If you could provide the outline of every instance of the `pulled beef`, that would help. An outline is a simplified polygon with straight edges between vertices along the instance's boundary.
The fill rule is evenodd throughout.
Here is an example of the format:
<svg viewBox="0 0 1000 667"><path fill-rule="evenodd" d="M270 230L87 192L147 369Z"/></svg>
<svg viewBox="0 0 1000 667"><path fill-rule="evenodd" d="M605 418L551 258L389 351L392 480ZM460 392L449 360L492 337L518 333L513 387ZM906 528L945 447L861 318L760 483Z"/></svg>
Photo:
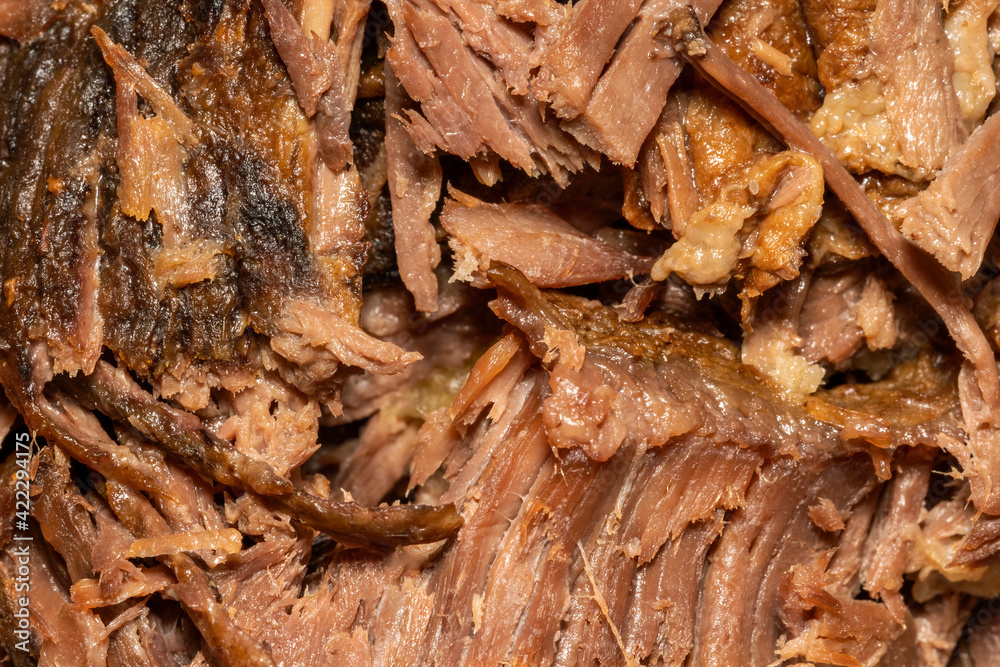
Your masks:
<svg viewBox="0 0 1000 667"><path fill-rule="evenodd" d="M904 217L902 231L938 259L946 267L961 274L964 280L970 278L979 270L989 240L1000 214L1000 204L995 199L995 190L992 185L996 179L995 159L992 153L997 144L995 137L1000 125L993 117L976 129L969 139L944 166L928 189L905 203L902 210Z"/></svg>
<svg viewBox="0 0 1000 667"><path fill-rule="evenodd" d="M835 364L849 358L864 345L871 350L894 348L897 336L897 323L892 294L878 276L866 272L863 264L830 274L813 276L809 283L809 293L806 297L798 326L803 335L803 355L811 361L825 360Z"/></svg>
<svg viewBox="0 0 1000 667"><path fill-rule="evenodd" d="M456 278L470 280L487 271L494 261L510 264L526 274L533 284L543 287L567 287L611 280L646 273L652 268L652 259L639 257L617 250L581 232L546 209L528 205L490 205L457 191L451 191L453 198L446 201L441 214L441 224L451 236L451 245L456 257Z"/></svg>
<svg viewBox="0 0 1000 667"><path fill-rule="evenodd" d="M966 121L979 122L983 117L965 117L956 89L955 68L966 67L979 56L957 57L945 33L945 12L932 2L883 2L835 3L831 12L815 3L815 24L824 50L819 59L819 78L828 93L819 112L812 118L811 127L850 169L861 172L872 169L928 181L967 136ZM843 17L845 30L830 30L839 24L828 17ZM953 17L960 23L971 23L968 17Z"/></svg>
<svg viewBox="0 0 1000 667"><path fill-rule="evenodd" d="M942 10L932 2L883 2L877 3L870 25L870 44L874 74L883 87L886 114L891 130L898 138L900 163L906 167L922 171L937 170L965 138L966 130L953 84L954 64L945 45Z"/></svg>
<svg viewBox="0 0 1000 667"><path fill-rule="evenodd" d="M565 123L565 127L582 143L600 151L614 161L629 166L634 165L644 139L653 127L664 105L668 92L681 71L680 63L668 54L656 57L659 47L657 36L660 20L679 4L671 0L660 0L641 4L633 22L618 44L612 58L592 89L586 92L587 100L580 113ZM720 4L715 0L694 2L693 7L701 19L707 21ZM589 53L590 45L583 46L584 32L568 44L568 48ZM627 17L628 12L616 12L615 16ZM613 25L615 21L605 21L603 25ZM570 22L578 20L574 15Z"/></svg>
<svg viewBox="0 0 1000 667"><path fill-rule="evenodd" d="M20 665L767 665L987 665L993 660L1000 581L1000 406L996 165L997 0L805 0L579 0L134 0L0 3L0 612L0 663Z"/></svg>
<svg viewBox="0 0 1000 667"><path fill-rule="evenodd" d="M390 66L385 65L386 119L385 143L387 156L388 184L392 203L394 235L401 278L414 297L418 311L433 312L438 309L438 283L434 271L441 260L441 251L436 239L431 217L440 195L443 177L439 159L435 156L425 156L407 135L403 126L402 114L410 103Z"/></svg>

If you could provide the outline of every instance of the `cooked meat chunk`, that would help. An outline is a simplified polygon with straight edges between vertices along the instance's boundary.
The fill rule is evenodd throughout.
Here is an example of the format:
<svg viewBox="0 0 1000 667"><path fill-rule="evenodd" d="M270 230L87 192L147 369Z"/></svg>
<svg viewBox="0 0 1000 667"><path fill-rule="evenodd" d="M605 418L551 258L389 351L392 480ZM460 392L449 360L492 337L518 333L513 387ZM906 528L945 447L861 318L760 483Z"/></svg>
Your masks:
<svg viewBox="0 0 1000 667"><path fill-rule="evenodd" d="M652 266L652 260L619 251L577 230L570 224L542 207L486 204L458 191L451 191L455 199L446 200L441 216L442 225L451 236L452 248L457 258L456 278L470 280L475 272L484 272L496 261L509 264L524 272L534 284L544 287L563 287L607 281L648 272Z"/></svg>
<svg viewBox="0 0 1000 667"><path fill-rule="evenodd" d="M966 119L955 86L956 63L961 60L964 71L975 70L976 46L962 47L974 52L956 57L945 34L942 6L932 2L883 0L873 3L838 3L834 12L816 17L818 34L825 49L819 60L819 78L828 91L822 107L812 119L811 127L852 171L862 172L871 169L929 181L967 136ZM975 19L963 17L955 20L960 24ZM985 40L979 39L978 49L985 50ZM964 91L968 89L966 78L961 79Z"/></svg>
<svg viewBox="0 0 1000 667"><path fill-rule="evenodd" d="M902 231L919 245L932 254L946 267L961 274L964 279L969 279L977 272L983 260L987 245L1000 216L1000 198L994 185L999 179L997 150L1000 120L993 117L974 131L969 139L948 162L927 189L903 204L900 211L903 218Z"/></svg>

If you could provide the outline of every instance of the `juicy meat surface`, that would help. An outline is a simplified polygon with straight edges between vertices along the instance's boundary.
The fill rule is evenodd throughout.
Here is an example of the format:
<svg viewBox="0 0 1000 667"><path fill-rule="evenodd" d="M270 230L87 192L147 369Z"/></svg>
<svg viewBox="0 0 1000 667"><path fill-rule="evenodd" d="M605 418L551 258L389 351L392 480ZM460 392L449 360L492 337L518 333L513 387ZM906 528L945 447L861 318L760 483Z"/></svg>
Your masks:
<svg viewBox="0 0 1000 667"><path fill-rule="evenodd" d="M368 665L992 665L1000 584L1000 327L996 103L1000 17L996 0L766 0L583 0L565 5L551 0L0 0L0 664L186 667Z"/></svg>
<svg viewBox="0 0 1000 667"><path fill-rule="evenodd" d="M928 188L902 206L904 219L902 230L919 245L935 256L944 266L961 274L964 279L972 278L982 263L986 248L1000 215L1000 200L993 185L998 180L997 134L1000 129L997 119L992 118L978 128L969 139L945 165Z"/></svg>

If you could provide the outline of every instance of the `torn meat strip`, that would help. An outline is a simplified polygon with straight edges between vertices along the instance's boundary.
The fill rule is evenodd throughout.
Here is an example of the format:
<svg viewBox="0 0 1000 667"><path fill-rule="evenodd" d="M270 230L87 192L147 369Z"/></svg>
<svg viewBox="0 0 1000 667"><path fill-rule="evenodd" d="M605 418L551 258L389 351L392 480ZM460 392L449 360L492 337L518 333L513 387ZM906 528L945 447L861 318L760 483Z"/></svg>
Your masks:
<svg viewBox="0 0 1000 667"><path fill-rule="evenodd" d="M864 344L871 350L891 348L897 339L896 318L892 303L892 296L882 280L862 267L853 268L812 277L798 327L804 340L803 355L812 362L825 360L835 364L849 358Z"/></svg>
<svg viewBox="0 0 1000 667"><path fill-rule="evenodd" d="M388 3L396 32L387 59L409 96L420 103L422 116L414 111L407 113L408 130L416 145L427 154L435 147L475 162L496 155L529 174L549 173L562 185L568 184L568 172L581 170L588 161L596 166L597 161L555 123L548 120L539 105L525 96L512 93L492 65L465 42L461 27L463 19L456 15L449 16L447 3L435 4L427 0Z"/></svg>
<svg viewBox="0 0 1000 667"><path fill-rule="evenodd" d="M773 451L793 452L802 442L821 444L833 435L823 425L811 421L793 405L769 401L773 391L767 383L737 362L737 352L720 340L688 332L671 321L648 318L638 325L622 325L614 312L596 303L552 293L544 295L511 269L490 271L490 278L502 288L500 298L491 305L496 313L525 332L534 352L552 365L551 395L546 401L545 422L554 446L562 448L583 448L593 459L606 460L624 444L640 442L656 447L679 435L691 433L708 437L716 442L736 442ZM796 436L775 437L778 422L797 423ZM717 405L727 405L731 408L718 411ZM619 345L633 353L624 355Z"/></svg>
<svg viewBox="0 0 1000 667"><path fill-rule="evenodd" d="M814 618L806 622L802 631L779 647L777 655L784 660L790 660L800 656L810 661L839 665L877 665L885 657L889 659L900 659L902 664L913 664L912 641L900 647L898 640L906 640L904 632L907 626L894 619L888 607L869 600L860 600L830 593L829 588L836 580L836 576L824 576L823 569L831 556L828 551L813 563L802 563L790 572L784 583L792 590L795 602L803 610L814 611ZM911 654L904 653L907 648L911 649Z"/></svg>
<svg viewBox="0 0 1000 667"><path fill-rule="evenodd" d="M952 57L947 48L942 21L943 10L936 2L923 0L880 0L872 17L870 44L874 73L883 85L886 112L890 126L899 143L900 161L905 166L927 174L939 169L948 157L966 139L966 129L952 80L954 69Z"/></svg>
<svg viewBox="0 0 1000 667"><path fill-rule="evenodd" d="M789 462L786 469L799 486L781 483L769 469L764 483L756 474L760 453L699 438L677 439L659 449L644 451L624 445L606 463L588 459L579 449L565 450L556 458L547 440L543 418L544 376L519 362L522 344L515 333L500 342L478 362L447 419L421 431L416 458L437 451L450 485L441 500L459 499L466 522L453 543L418 572L405 574L393 599L405 592L419 607L405 610L382 597L385 614L374 617L371 628L402 629L418 653L413 660L443 664L524 661L563 664L596 661L615 663L657 656L682 663L689 653L719 646L711 637L698 635L698 617L715 608L700 587L705 554L720 534L722 507L750 509L754 485L769 484L771 500L753 505L761 518L779 513L796 519L769 535L758 561L763 571L776 550L781 564L769 578L777 587L778 575L801 558L801 547L781 549L784 534L803 535L799 528L810 523L808 508L821 496L832 500L845 514L871 490L874 478L870 464L860 458L823 467L823 456L813 460L824 470L813 484L817 470ZM334 563L342 589L364 580L348 558ZM374 661L396 654L396 642L388 639L373 644ZM777 635L764 634L754 646L773 657ZM822 545L832 544L836 537L814 530ZM720 568L720 580L739 581ZM660 604L668 594L672 604Z"/></svg>
<svg viewBox="0 0 1000 667"><path fill-rule="evenodd" d="M334 488L341 488L362 504L374 505L410 474L410 465L417 443L418 429L452 403L465 380L474 359L492 343L497 332L492 329L482 330L482 321L489 316L485 307L469 304L452 315L430 323L410 317L412 305L403 289L396 287L372 294L361 319L367 328L395 341L403 347L420 349L426 357L399 376L355 376L346 380L344 390L345 420L374 414L361 430L357 444L343 462L333 480Z"/></svg>
<svg viewBox="0 0 1000 667"><path fill-rule="evenodd" d="M311 526L331 533L350 543L350 533L357 532L362 544L367 543L369 530L374 542L407 540L410 535L418 540L437 541L453 531L458 521L452 508L434 508L407 506L372 509L319 497L301 490L295 490L287 480L278 476L269 464L252 459L209 433L195 415L177 410L157 401L121 372L104 366L79 390L83 399L92 407L100 410L112 418L130 423L192 468L216 480L275 499L276 503Z"/></svg>
<svg viewBox="0 0 1000 667"><path fill-rule="evenodd" d="M581 16L572 17L562 37L578 41L568 43L576 59L584 54L585 63L562 62L572 66L572 72L559 78L560 83L579 77L586 105L563 125L582 143L600 151L616 162L630 167L634 165L644 140L653 128L665 104L669 90L680 73L682 64L671 54L658 53L661 49L657 36L660 23L670 11L681 5L674 0L652 0L642 4L632 25L621 39L609 64L591 90L586 89L587 62L600 56L600 42L581 44L587 33L570 36L575 20L582 20ZM690 5L702 21L708 21L720 3L715 0L700 1ZM616 31L618 18L629 15L624 12L602 23L598 34L610 34ZM538 81L544 81L544 63L549 60L549 50L545 50ZM610 5L614 3L591 0L592 5ZM557 96L552 106L559 112ZM580 3L580 12L582 16L585 3Z"/></svg>
<svg viewBox="0 0 1000 667"><path fill-rule="evenodd" d="M262 0L269 25L272 40L287 69L299 101L308 116L314 116L320 98L335 82L334 77L340 74L340 64L332 45L317 36L315 40L306 33L296 18L281 0Z"/></svg>
<svg viewBox="0 0 1000 667"><path fill-rule="evenodd" d="M972 491L972 500L980 511L993 515L1000 514L1000 490L993 481L1000 472L1000 456L997 452L997 445L1000 441L1000 432L992 425L995 414L984 400L970 368L966 363L958 375L958 391L961 402L967 436L965 441L949 441L945 443L962 464L968 475Z"/></svg>
<svg viewBox="0 0 1000 667"><path fill-rule="evenodd" d="M452 11L458 16L463 37L475 51L486 58L498 68L507 86L513 94L523 96L528 94L529 90L531 64L529 56L533 46L530 34L521 27L496 15L498 3L481 0L469 0L451 1L445 0L438 4L444 9Z"/></svg>
<svg viewBox="0 0 1000 667"><path fill-rule="evenodd" d="M796 655L794 645L806 641L805 636L816 631L844 641L841 651L864 663L866 650L875 650L877 656L886 651L887 643L901 628L885 622L877 611L858 614L845 609L835 609L831 623L839 627L835 630L823 628L824 619L798 625L790 615L784 614L780 620L796 639L782 646L779 641L779 628L775 617L778 609L797 602L788 590L788 581L836 544L836 535L815 528L809 515L809 507L821 497L829 499L839 508L850 509L862 500L874 484L870 466L855 459L823 466L813 474L806 472L807 466L787 466L777 461L758 476L748 493L746 508L736 511L731 528L724 531L706 574L697 640L698 659L707 664L729 664L748 655L757 664L772 661L777 648L789 659ZM852 615L857 622L846 627L839 618L841 611L849 622ZM829 655L810 659L830 660ZM785 539L785 535L796 535L794 540Z"/></svg>
<svg viewBox="0 0 1000 667"><path fill-rule="evenodd" d="M980 267L989 241L1000 215L1000 196L996 185L1000 180L1000 157L997 153L1000 142L1000 119L992 115L951 157L927 189L903 204L900 211L903 220L902 231L950 270L960 273L965 280L972 277Z"/></svg>
<svg viewBox="0 0 1000 667"><path fill-rule="evenodd" d="M212 577L185 553L164 557L179 583L173 588L214 656L225 662L263 667L275 664L268 650L259 641L239 629L226 611L218 602L212 590ZM167 534L169 529L165 520L145 498L124 486L111 482L106 487L107 499L114 512L130 531L141 536L151 536Z"/></svg>
<svg viewBox="0 0 1000 667"><path fill-rule="evenodd" d="M411 124L408 130L415 144L425 153L430 153L435 146L464 158L469 158L478 153L482 142L472 123L472 119L463 107L455 103L423 53L403 14L403 2L390 2L387 7L393 17L394 31L392 48L386 53L386 61L410 97L420 103L422 115L411 113L406 115Z"/></svg>
<svg viewBox="0 0 1000 667"><path fill-rule="evenodd" d="M928 181L965 139L968 132L954 84L955 60L945 35L942 7L933 2L884 0L843 7L836 15L844 17L841 25L827 17L819 18L821 34L829 52L820 56L819 78L829 91L822 107L811 120L811 127L852 171L862 172L872 168Z"/></svg>
<svg viewBox="0 0 1000 667"><path fill-rule="evenodd" d="M617 42L634 18L642 3L637 0L585 0L576 6L564 23L557 38L544 45L541 55L534 58L542 63L533 88L536 96L549 101L558 116L572 118L582 112L603 69L613 56Z"/></svg>
<svg viewBox="0 0 1000 667"><path fill-rule="evenodd" d="M385 65L386 150L388 163L388 183L392 207L397 259L401 278L413 295L418 311L432 312L438 309L438 283L434 271L442 258L431 221L431 216L441 195L442 171L438 157L423 155L406 133L402 113L411 105L390 65Z"/></svg>
<svg viewBox="0 0 1000 667"><path fill-rule="evenodd" d="M523 271L532 283L544 287L564 287L612 280L649 272L653 260L619 251L581 232L545 208L536 205L488 204L453 189L441 215L441 224L451 234L450 245L457 256L456 279L469 280L488 269L493 261L507 263Z"/></svg>
<svg viewBox="0 0 1000 667"><path fill-rule="evenodd" d="M530 145L524 136L509 125L489 86L476 67L476 56L462 42L460 33L440 10L429 3L413 3L406 0L401 7L406 28L411 31L419 47L450 97L464 112L480 135L475 140L530 174L534 167ZM399 76L413 98L423 103L423 95L417 94L406 85L408 80Z"/></svg>
<svg viewBox="0 0 1000 667"><path fill-rule="evenodd" d="M76 664L97 667L105 664L108 648L108 639L103 633L104 625L99 617L91 611L78 609L71 602L69 592L62 583L57 562L45 546L40 534L15 552L9 544L0 563L0 580L13 588L14 573L25 563L29 571L30 596L28 608L33 619L31 637L28 643L42 664Z"/></svg>
<svg viewBox="0 0 1000 667"><path fill-rule="evenodd" d="M282 0L265 0L263 3L274 45L286 67L297 97L307 116L315 118L319 144L319 155L328 168L338 171L353 160L353 147L349 136L350 110L354 100L351 86L345 79L350 76L356 87L358 73L353 71L359 65L349 42L353 42L352 27L359 19L358 15L342 17L344 34L335 42L329 39L334 8L332 3L307 3L303 8L301 22L285 5ZM367 13L367 6L357 2L350 7L360 9L360 21Z"/></svg>
<svg viewBox="0 0 1000 667"><path fill-rule="evenodd" d="M923 448L918 448L897 459L898 471L885 491L871 531L862 564L861 572L866 590L883 601L892 612L897 621L902 620L906 612L900 592L907 561L914 546L915 527L920 518L931 475L934 452Z"/></svg>
<svg viewBox="0 0 1000 667"><path fill-rule="evenodd" d="M40 518L39 525L46 540L62 557L71 577L75 580L92 576L91 554L97 538L91 515L93 510L82 496L70 477L69 460L65 453L54 448L47 448L40 454L36 482L41 486L41 494L35 508Z"/></svg>

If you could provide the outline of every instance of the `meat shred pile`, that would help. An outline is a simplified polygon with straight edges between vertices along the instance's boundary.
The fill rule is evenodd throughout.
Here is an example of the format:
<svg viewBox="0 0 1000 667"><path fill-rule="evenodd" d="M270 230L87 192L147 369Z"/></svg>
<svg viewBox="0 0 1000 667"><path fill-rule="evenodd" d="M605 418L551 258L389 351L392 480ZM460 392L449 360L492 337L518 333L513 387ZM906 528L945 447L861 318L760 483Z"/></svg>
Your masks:
<svg viewBox="0 0 1000 667"><path fill-rule="evenodd" d="M643 665L994 666L1000 645L1000 244L993 239L1000 212L1000 8L991 0L547 0L0 0L0 437L0 666Z"/></svg>

